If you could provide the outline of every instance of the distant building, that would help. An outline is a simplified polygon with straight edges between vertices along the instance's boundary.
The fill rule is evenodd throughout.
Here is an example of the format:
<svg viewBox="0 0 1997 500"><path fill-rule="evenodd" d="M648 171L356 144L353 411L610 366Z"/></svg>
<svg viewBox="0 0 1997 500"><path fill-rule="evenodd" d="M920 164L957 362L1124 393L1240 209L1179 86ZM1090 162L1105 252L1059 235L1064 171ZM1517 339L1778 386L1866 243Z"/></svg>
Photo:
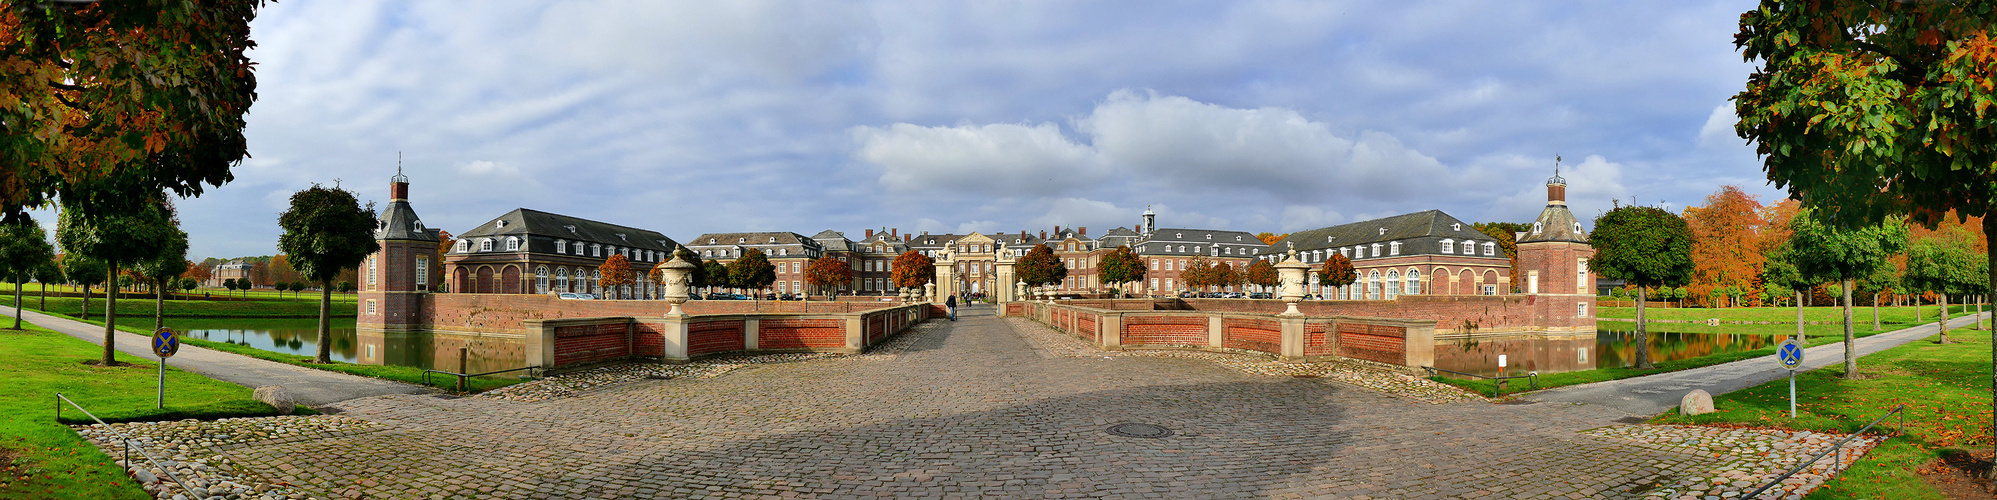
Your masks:
<svg viewBox="0 0 1997 500"><path fill-rule="evenodd" d="M378 217L375 239L381 248L364 259L361 269L358 298L359 303L358 323L386 331L422 330L421 324L426 321L422 304L423 296L433 292L435 284L430 282L432 266L438 264L439 230L425 226L410 205L408 198L409 180L399 172L391 178L390 201Z"/></svg>
<svg viewBox="0 0 1997 500"><path fill-rule="evenodd" d="M620 298L646 299L658 296L648 270L668 259L679 244L659 232L534 210L521 207L463 233L443 258L451 293L535 294L573 292ZM611 256L624 255L634 273L633 284L606 291L600 285L600 266Z"/></svg>
<svg viewBox="0 0 1997 500"><path fill-rule="evenodd" d="M1330 300L1390 300L1401 295L1496 295L1509 293L1511 263L1493 238L1437 209L1292 233L1274 245L1263 259L1278 261L1293 248L1302 262L1313 266L1307 293ZM1331 255L1343 255L1350 259L1360 278L1354 284L1334 289L1318 285L1317 271Z"/></svg>
<svg viewBox="0 0 1997 500"><path fill-rule="evenodd" d="M703 234L689 241L686 247L701 257L703 261L713 261L727 264L740 258L750 249L761 250L776 269L776 281L771 284L770 291L782 294L805 294L804 271L810 260L823 255L824 249L820 241L792 232L742 232L738 233L713 233Z"/></svg>
<svg viewBox="0 0 1997 500"><path fill-rule="evenodd" d="M202 284L207 287L222 287L224 281L232 279L246 279L250 277L253 264L246 262L242 259L234 259L225 263L216 265L211 272L211 277Z"/></svg>
<svg viewBox="0 0 1997 500"><path fill-rule="evenodd" d="M1196 291L1185 283L1183 273L1198 260L1205 260L1211 266L1226 264L1235 271L1245 273L1247 265L1253 260L1269 255L1268 246L1252 234L1241 231L1177 228L1156 229L1155 214L1147 208L1142 226L1145 230L1131 246L1147 266L1145 279L1137 284L1137 293L1162 294L1176 294L1183 291ZM1221 291L1241 291L1230 287L1221 287Z"/></svg>

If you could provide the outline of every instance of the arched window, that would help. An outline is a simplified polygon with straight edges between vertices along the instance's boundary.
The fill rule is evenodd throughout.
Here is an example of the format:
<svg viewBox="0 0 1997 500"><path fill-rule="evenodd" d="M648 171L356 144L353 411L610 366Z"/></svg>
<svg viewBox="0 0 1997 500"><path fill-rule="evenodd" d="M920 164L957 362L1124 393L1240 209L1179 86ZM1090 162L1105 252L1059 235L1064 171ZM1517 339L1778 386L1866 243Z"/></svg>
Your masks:
<svg viewBox="0 0 1997 500"><path fill-rule="evenodd" d="M567 241L558 239L555 242L556 253L561 254L565 254L567 251Z"/></svg>
<svg viewBox="0 0 1997 500"><path fill-rule="evenodd" d="M507 237L505 246L507 251L518 251L520 246L520 242L518 238L514 237Z"/></svg>
<svg viewBox="0 0 1997 500"><path fill-rule="evenodd" d="M1532 229L1532 233L1536 235L1542 233L1543 228L1543 224L1540 222L1535 222Z"/></svg>
<svg viewBox="0 0 1997 500"><path fill-rule="evenodd" d="M1385 277L1384 298L1390 300L1397 297L1401 288L1401 284L1398 271L1389 270Z"/></svg>
<svg viewBox="0 0 1997 500"><path fill-rule="evenodd" d="M1420 274L1418 270L1411 270L1406 273L1404 291L1406 295L1421 295Z"/></svg>
<svg viewBox="0 0 1997 500"><path fill-rule="evenodd" d="M568 273L567 268L556 268L556 289L561 292L570 292L569 286Z"/></svg>
<svg viewBox="0 0 1997 500"><path fill-rule="evenodd" d="M713 256L713 251L711 250L704 250L703 253L703 257L706 258L712 258Z"/></svg>
<svg viewBox="0 0 1997 500"><path fill-rule="evenodd" d="M1389 255L1399 255L1401 243L1397 241L1389 243Z"/></svg>
<svg viewBox="0 0 1997 500"><path fill-rule="evenodd" d="M469 241L463 240L459 240L455 246L455 251L461 253L467 252L469 249Z"/></svg>
<svg viewBox="0 0 1997 500"><path fill-rule="evenodd" d="M591 257L601 257L602 244L591 244Z"/></svg>
<svg viewBox="0 0 1997 500"><path fill-rule="evenodd" d="M480 247L479 251L483 252L487 252L492 250L492 240L488 239L480 239Z"/></svg>
<svg viewBox="0 0 1997 500"><path fill-rule="evenodd" d="M1484 242L1482 245L1482 254L1485 256L1494 256L1496 251L1496 246L1494 242Z"/></svg>
<svg viewBox="0 0 1997 500"><path fill-rule="evenodd" d="M1450 254L1454 253L1454 241L1449 239L1440 240L1440 253L1445 254Z"/></svg>
<svg viewBox="0 0 1997 500"><path fill-rule="evenodd" d="M601 275L600 270L593 270L591 273L591 280L589 286L590 293L600 293L600 283Z"/></svg>
<svg viewBox="0 0 1997 500"><path fill-rule="evenodd" d="M1372 271L1369 275L1366 281L1365 300L1377 300L1380 296L1380 275L1378 271Z"/></svg>
<svg viewBox="0 0 1997 500"><path fill-rule="evenodd" d="M536 293L540 294L544 294L548 292L549 282L548 269L544 266L538 266L535 271L536 277Z"/></svg>

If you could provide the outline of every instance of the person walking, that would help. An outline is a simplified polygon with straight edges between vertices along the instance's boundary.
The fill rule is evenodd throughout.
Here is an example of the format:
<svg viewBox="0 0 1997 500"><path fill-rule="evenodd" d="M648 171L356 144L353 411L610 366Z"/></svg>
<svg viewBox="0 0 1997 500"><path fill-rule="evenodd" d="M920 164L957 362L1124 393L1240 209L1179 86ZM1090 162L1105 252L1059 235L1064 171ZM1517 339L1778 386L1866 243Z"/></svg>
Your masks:
<svg viewBox="0 0 1997 500"><path fill-rule="evenodd" d="M951 295L946 298L946 306L948 310L950 319L952 321L956 321L956 312L957 300L955 295Z"/></svg>

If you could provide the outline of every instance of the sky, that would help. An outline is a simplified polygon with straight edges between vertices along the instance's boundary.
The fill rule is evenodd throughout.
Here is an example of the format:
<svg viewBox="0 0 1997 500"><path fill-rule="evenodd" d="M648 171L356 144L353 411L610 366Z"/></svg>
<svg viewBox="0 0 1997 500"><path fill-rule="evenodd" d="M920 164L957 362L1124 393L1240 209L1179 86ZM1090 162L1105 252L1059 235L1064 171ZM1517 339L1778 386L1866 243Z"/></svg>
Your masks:
<svg viewBox="0 0 1997 500"><path fill-rule="evenodd" d="M1731 46L1738 16L1752 1L1514 2L1070 1L512 1L446 2L288 0L266 5L252 25L259 92L246 129L251 157L234 169L235 181L179 204L193 259L275 254L279 214L293 192L316 184L339 185L380 204L399 165L411 181L411 202L426 224L459 234L519 207L650 229L684 241L706 232L839 230L858 241L866 229L960 233L1134 226L1151 207L1160 226L1283 233L1437 208L1466 221L1531 221L1545 204L1545 185L1559 155L1571 207L1585 223L1621 202L1680 209L1731 183L1772 202L1785 194L1768 184L1752 148L1734 135L1731 102L1752 69Z"/></svg>

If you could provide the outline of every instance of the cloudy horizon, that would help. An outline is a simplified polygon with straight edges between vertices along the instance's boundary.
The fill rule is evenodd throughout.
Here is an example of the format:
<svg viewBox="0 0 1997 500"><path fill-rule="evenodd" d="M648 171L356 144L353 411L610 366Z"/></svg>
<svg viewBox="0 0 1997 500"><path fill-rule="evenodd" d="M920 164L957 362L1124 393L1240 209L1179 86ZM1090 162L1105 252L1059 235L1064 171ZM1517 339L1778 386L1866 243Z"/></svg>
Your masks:
<svg viewBox="0 0 1997 500"><path fill-rule="evenodd" d="M179 204L193 259L275 254L276 218L293 190L334 182L380 204L400 153L415 208L428 225L459 233L520 207L655 230L679 240L709 232L838 230L857 240L866 228L941 233L1129 227L1149 205L1163 226L1283 233L1436 208L1467 221L1530 221L1544 204L1544 184L1560 154L1572 209L1586 221L1618 202L1682 208L1731 183L1771 203L1784 194L1768 185L1752 150L1733 134L1730 102L1751 69L1730 45L1738 17L1753 1L1568 4L1449 2L1019 2L997 3L746 1L715 4L625 1L433 3L298 0L267 4L252 25L260 95L247 120L250 154L231 183Z"/></svg>

